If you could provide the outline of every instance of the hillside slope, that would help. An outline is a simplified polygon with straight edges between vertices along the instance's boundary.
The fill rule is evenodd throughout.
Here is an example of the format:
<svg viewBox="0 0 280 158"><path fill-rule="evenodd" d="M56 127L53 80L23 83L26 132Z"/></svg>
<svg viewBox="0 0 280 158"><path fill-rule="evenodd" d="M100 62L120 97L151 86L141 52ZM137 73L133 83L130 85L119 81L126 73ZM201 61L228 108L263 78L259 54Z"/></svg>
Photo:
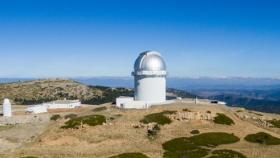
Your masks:
<svg viewBox="0 0 280 158"><path fill-rule="evenodd" d="M48 115L57 114L63 117L56 121L51 121L45 124L45 131L38 135L34 135L19 147L8 152L0 152L0 157L18 157L33 156L39 158L65 157L70 158L74 157L91 158L108 158L119 154L135 152L144 154L151 158L160 158L164 157L169 158L179 158L180 156L172 156L162 147L166 142L184 137L189 138L201 135L193 132L194 129L203 134L214 133L228 133L229 137L236 136L235 140L222 145L206 146L207 150L203 150L201 148L194 146L195 150L190 151L198 156L189 156L192 158L198 158L202 157L197 149L202 150L204 154L209 155L203 157L210 157L216 150L227 149L233 150L242 154L248 158L279 158L280 145L270 145L251 143L245 140L245 137L250 134L254 134L260 132L265 132L275 137L280 138L280 128L273 128L269 125L263 125L260 120L280 119L280 115L253 112L238 108L230 108L225 106L206 103L202 101L198 104L194 104L192 100L184 100L173 104L162 106L156 106L146 110L123 110L115 108L110 104L106 104L101 108L97 106L83 106L83 108L77 111L56 112ZM66 125L69 119L63 119L71 113L78 115L79 119L72 118L78 121L83 117L96 116L104 116L107 122L94 126L90 126L85 123L80 125L75 128L60 128ZM0 132L1 139L5 140L0 147L6 143L15 143L18 136L24 134L24 129L28 132L28 127L22 125L17 127L17 130L13 130L15 127ZM141 121L148 116L157 117L147 119L146 121L150 119L155 121L163 116L158 115L162 114L171 119L171 122L163 122L155 132L149 132L150 124L141 124ZM230 125L214 123L213 117L218 113L222 113L233 120L234 124ZM207 137L198 141L199 144L215 142L222 140L227 141L225 138L221 137L213 139ZM173 144L171 147L182 149L180 145ZM37 115L42 117L48 114ZM5 136L8 132L10 137ZM20 129L20 133L16 131ZM190 149L186 149L186 153ZM12 135L11 131L15 132ZM153 137L150 137L151 133Z"/></svg>
<svg viewBox="0 0 280 158"><path fill-rule="evenodd" d="M22 82L5 84L0 84L0 99L8 98L14 103L12 104L27 105L36 104L44 102L62 99L66 98L67 99L78 99L82 101L82 103L93 104L99 104L107 102L113 102L116 96L125 95L132 95L132 90L122 88L118 88L114 89L107 87L101 87L87 86L80 83L72 80L56 79L50 79L48 80L38 80Z"/></svg>

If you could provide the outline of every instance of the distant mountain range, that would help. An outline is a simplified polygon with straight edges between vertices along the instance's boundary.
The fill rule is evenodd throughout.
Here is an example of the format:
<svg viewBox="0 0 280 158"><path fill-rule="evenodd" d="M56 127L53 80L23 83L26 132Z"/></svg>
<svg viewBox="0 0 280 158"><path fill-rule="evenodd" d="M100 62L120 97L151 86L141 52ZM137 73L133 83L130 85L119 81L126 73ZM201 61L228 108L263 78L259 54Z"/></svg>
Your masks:
<svg viewBox="0 0 280 158"><path fill-rule="evenodd" d="M248 90L252 89L257 90L263 90L276 88L280 88L280 79L270 78L246 78L238 77L216 78L204 77L196 78L192 78L184 77L186 78L172 77L167 77L167 84L168 88L172 88L188 90L205 89L237 89ZM87 78L83 77L76 77L67 79L72 79L80 82L87 85L96 85L112 87L121 87L132 88L134 84L132 77L89 77ZM16 82L21 81L33 80L39 78L0 78L0 83Z"/></svg>

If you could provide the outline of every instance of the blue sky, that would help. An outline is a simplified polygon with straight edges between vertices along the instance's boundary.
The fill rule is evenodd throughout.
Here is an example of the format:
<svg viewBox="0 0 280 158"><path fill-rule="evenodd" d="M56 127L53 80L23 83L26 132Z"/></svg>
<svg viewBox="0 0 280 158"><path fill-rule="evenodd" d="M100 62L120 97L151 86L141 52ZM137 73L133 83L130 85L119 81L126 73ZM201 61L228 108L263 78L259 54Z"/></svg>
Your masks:
<svg viewBox="0 0 280 158"><path fill-rule="evenodd" d="M276 1L240 0L229 1L221 0L195 0L191 1L185 0L180 1L172 0L143 0L139 1L125 0L104 0L100 1L88 0L1 0L0 5L0 52L1 56L0 77L73 77L82 76L86 77L97 76L129 76L132 70L134 61L139 53L146 50L157 50L162 54L166 61L170 77L197 77L201 76L218 77L236 76L247 77L272 77L280 78L280 2Z"/></svg>

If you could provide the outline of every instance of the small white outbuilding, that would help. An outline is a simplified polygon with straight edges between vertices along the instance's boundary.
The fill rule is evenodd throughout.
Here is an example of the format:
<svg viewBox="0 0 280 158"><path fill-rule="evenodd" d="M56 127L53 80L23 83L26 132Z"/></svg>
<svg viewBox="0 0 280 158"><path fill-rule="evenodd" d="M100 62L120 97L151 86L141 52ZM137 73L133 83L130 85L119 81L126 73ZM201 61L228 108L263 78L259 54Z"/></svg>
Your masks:
<svg viewBox="0 0 280 158"><path fill-rule="evenodd" d="M54 101L37 105L33 105L28 107L26 111L30 113L36 113L34 114L40 113L44 113L48 111L48 109L70 109L77 108L81 107L81 102L78 100L56 100L58 101Z"/></svg>
<svg viewBox="0 0 280 158"><path fill-rule="evenodd" d="M42 104L46 106L47 106L48 109L60 109L60 108L62 109L77 108L81 106L81 102L78 100L59 100L55 101Z"/></svg>
<svg viewBox="0 0 280 158"><path fill-rule="evenodd" d="M3 116L6 117L11 117L12 115L11 105L10 100L6 98L5 100L4 98L3 107Z"/></svg>
<svg viewBox="0 0 280 158"><path fill-rule="evenodd" d="M123 96L116 98L116 105L118 108L131 109L145 109L149 107L149 105L144 101L135 101L133 97L128 97Z"/></svg>
<svg viewBox="0 0 280 158"><path fill-rule="evenodd" d="M30 113L38 114L39 113L43 113L47 112L47 106L46 106L42 104L38 105L29 106L26 111Z"/></svg>

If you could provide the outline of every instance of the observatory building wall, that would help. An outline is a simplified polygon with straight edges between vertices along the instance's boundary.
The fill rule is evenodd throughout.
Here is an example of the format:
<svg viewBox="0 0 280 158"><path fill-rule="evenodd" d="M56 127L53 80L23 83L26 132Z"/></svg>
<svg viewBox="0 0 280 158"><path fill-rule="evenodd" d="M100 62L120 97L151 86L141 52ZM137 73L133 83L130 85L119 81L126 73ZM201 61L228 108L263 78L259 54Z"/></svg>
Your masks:
<svg viewBox="0 0 280 158"><path fill-rule="evenodd" d="M135 82L135 100L140 100L145 101L150 104L156 103L163 102L166 100L166 79L163 77L148 77L134 76L136 77Z"/></svg>

